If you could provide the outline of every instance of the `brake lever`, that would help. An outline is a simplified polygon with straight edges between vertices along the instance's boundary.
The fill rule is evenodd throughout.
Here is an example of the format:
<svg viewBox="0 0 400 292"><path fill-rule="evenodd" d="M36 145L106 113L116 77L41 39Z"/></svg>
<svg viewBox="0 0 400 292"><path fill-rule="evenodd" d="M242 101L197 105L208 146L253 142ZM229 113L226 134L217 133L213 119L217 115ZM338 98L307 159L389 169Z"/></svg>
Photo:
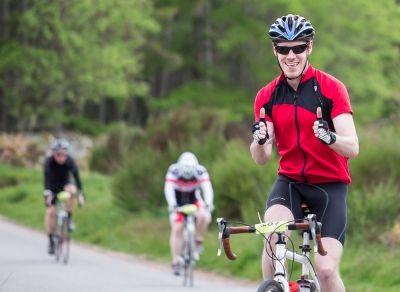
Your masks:
<svg viewBox="0 0 400 292"><path fill-rule="evenodd" d="M309 214L308 216L308 220L310 225L310 229L313 241L314 241L314 252L317 253L318 251L318 242L316 236L316 223L317 223L316 219L316 215L314 214Z"/></svg>
<svg viewBox="0 0 400 292"><path fill-rule="evenodd" d="M217 218L217 223L219 232L218 243L218 249L217 256L219 256L221 255L222 247L222 240L223 232L225 231L227 222L226 219L222 218Z"/></svg>

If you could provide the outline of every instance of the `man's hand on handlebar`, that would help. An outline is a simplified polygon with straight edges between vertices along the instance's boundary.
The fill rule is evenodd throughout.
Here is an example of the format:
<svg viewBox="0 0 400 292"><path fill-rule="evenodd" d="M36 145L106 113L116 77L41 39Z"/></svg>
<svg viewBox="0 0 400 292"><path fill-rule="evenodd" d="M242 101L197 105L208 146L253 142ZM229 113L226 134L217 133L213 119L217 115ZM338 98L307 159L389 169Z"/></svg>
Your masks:
<svg viewBox="0 0 400 292"><path fill-rule="evenodd" d="M168 205L168 212L170 213L174 213L176 211L177 207L177 205Z"/></svg>
<svg viewBox="0 0 400 292"><path fill-rule="evenodd" d="M207 210L211 213L214 211L215 207L213 204L207 204L206 207Z"/></svg>
<svg viewBox="0 0 400 292"><path fill-rule="evenodd" d="M45 190L44 192L44 196L45 206L48 207L50 206L53 199L53 193L49 190Z"/></svg>
<svg viewBox="0 0 400 292"><path fill-rule="evenodd" d="M85 196L82 190L80 190L78 194L78 200L79 206L83 206L85 202Z"/></svg>

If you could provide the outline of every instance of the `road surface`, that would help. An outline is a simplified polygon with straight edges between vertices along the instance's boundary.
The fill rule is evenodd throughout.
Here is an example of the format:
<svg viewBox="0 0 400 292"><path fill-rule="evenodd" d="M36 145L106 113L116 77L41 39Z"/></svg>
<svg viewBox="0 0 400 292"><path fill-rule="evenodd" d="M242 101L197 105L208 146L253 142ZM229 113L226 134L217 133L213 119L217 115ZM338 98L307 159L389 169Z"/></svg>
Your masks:
<svg viewBox="0 0 400 292"><path fill-rule="evenodd" d="M194 288L184 287L182 277L173 276L169 265L151 262L134 256L108 251L102 249L72 242L70 263L66 265L56 262L54 256L50 256L46 252L47 237L44 233L18 225L0 217L0 292L93 292L108 291L117 292L138 291L151 292L159 291L170 292L174 291L241 292L257 291L257 284L240 282L195 270Z"/></svg>

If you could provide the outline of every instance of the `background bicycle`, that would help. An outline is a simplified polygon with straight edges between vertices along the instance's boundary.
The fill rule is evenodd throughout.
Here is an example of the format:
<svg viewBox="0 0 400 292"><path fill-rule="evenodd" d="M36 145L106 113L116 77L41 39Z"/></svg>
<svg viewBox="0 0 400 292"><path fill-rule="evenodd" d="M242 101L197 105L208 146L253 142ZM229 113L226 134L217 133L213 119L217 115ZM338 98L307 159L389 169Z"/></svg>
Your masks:
<svg viewBox="0 0 400 292"><path fill-rule="evenodd" d="M184 280L183 284L184 286L189 285L193 288L193 272L196 260L200 259L199 258L199 254L197 252L195 244L196 227L195 222L195 214L198 209L196 205L192 204L188 204L176 208L176 211L184 214L185 216L183 230L183 238L181 256L183 260L183 276Z"/></svg>
<svg viewBox="0 0 400 292"><path fill-rule="evenodd" d="M219 231L219 236L218 257L221 253L221 246L223 246L226 256L231 260L236 260L236 255L232 252L229 239L231 234L248 233L254 233L263 235L266 247L271 244L272 233L277 235L275 253L269 253L271 259L274 263L275 271L275 275L274 279L267 279L259 287L258 292L312 292L321 291L317 276L314 269L310 255L311 250L310 243L310 238L312 238L314 245L314 251L322 255L327 254L322 245L321 238L321 223L317 222L316 215L308 213L308 207L303 205L304 219L290 222L281 221L260 223L253 225L249 225L239 222L230 222L223 218L218 218L217 223ZM301 230L302 241L301 253L295 252L294 243L284 232L288 230ZM302 270L300 277L295 281L291 281L294 262L300 263ZM236 223L246 225L238 227L227 227L227 223ZM287 269L285 259L288 259L292 261L291 269ZM291 244L291 249L286 246L289 241ZM266 232L271 234L265 237Z"/></svg>
<svg viewBox="0 0 400 292"><path fill-rule="evenodd" d="M64 191L57 194L57 214L55 219L56 221L57 230L54 238L55 242L55 255L56 261L61 261L65 264L67 264L69 260L70 248L70 231L68 227L68 214L66 209L66 205L67 201L71 198L71 193ZM83 197L78 196L79 204L81 207L84 203Z"/></svg>

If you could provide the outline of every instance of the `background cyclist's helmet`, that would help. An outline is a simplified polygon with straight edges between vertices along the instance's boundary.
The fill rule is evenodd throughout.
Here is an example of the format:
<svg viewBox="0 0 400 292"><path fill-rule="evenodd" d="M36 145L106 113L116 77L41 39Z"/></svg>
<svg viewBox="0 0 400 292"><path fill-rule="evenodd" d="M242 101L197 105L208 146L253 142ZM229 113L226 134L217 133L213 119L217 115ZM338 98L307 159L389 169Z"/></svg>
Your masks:
<svg viewBox="0 0 400 292"><path fill-rule="evenodd" d="M53 151L57 151L68 150L70 145L68 141L66 139L62 138L52 141L51 148Z"/></svg>
<svg viewBox="0 0 400 292"><path fill-rule="evenodd" d="M178 168L179 176L187 180L188 180L194 177L196 173L198 164L198 161L196 157L193 153L189 152L184 152L179 158L177 164L178 164Z"/></svg>
<svg viewBox="0 0 400 292"><path fill-rule="evenodd" d="M288 14L287 16L283 16L275 21L271 26L269 32L269 37L273 43L277 43L286 41L305 40L307 43L314 39L315 31L310 22L303 17L296 15Z"/></svg>

